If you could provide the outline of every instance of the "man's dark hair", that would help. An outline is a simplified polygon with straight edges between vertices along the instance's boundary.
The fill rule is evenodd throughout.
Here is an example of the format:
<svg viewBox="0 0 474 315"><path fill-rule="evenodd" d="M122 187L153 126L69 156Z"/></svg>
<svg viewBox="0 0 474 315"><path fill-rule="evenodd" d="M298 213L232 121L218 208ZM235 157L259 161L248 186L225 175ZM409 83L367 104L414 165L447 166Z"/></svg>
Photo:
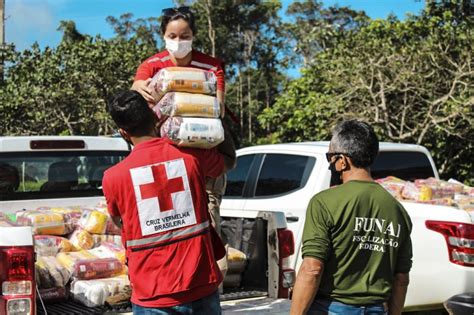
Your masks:
<svg viewBox="0 0 474 315"><path fill-rule="evenodd" d="M117 126L133 136L145 136L150 134L155 125L156 117L153 111L149 108L148 104L141 94L136 91L127 90L119 92L110 97L107 102L107 108L109 113Z"/></svg>
<svg viewBox="0 0 474 315"><path fill-rule="evenodd" d="M166 31L167 26L170 22L175 20L182 19L187 22L190 28L193 33L193 36L195 36L197 31L195 25L195 19L193 13L189 9L189 7L181 7L177 8L171 8L163 10L164 13L162 15L160 29L163 36Z"/></svg>
<svg viewBox="0 0 474 315"><path fill-rule="evenodd" d="M368 124L364 122L356 120L349 120L338 124L332 131L331 147L331 151L346 154L350 157L354 166L360 168L369 167L374 161L377 156L379 149L379 142L373 128Z"/></svg>

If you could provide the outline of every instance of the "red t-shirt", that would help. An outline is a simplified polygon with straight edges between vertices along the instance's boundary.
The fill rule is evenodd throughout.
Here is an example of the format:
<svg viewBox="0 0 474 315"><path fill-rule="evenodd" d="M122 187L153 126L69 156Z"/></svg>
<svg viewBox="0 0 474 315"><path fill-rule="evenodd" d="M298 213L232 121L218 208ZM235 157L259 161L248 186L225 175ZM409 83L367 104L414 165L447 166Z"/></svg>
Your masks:
<svg viewBox="0 0 474 315"><path fill-rule="evenodd" d="M207 70L214 72L217 78L217 90L225 91L225 76L223 63L219 60L210 56L195 50L192 50L192 59L190 63L187 67L197 68ZM138 68L134 80L145 80L152 77L163 68L170 67L176 67L171 58L169 51L165 50L145 60Z"/></svg>
<svg viewBox="0 0 474 315"><path fill-rule="evenodd" d="M186 148L176 148L169 139L157 138L136 145L128 157L105 172L103 180L103 191L107 201L108 210L112 216L120 216L123 224L122 235L126 247L129 275L132 288L132 302L143 307L168 307L191 302L209 295L215 291L222 280L222 276L216 263L209 231L210 225L205 188L205 176L218 177L224 170L223 156L215 149L206 150Z"/></svg>

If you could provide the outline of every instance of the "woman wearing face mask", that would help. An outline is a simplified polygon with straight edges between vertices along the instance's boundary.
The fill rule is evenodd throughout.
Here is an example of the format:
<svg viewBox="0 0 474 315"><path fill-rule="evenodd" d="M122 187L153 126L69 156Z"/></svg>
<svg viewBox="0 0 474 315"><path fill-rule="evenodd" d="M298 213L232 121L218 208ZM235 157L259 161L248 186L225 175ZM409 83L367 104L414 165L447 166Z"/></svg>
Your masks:
<svg viewBox="0 0 474 315"><path fill-rule="evenodd" d="M170 8L162 10L161 30L166 46L166 50L153 55L142 63L137 70L132 88L141 94L150 104L156 103L151 94L151 90L148 85L152 77L163 68L181 66L186 67L190 67L213 71L217 78L217 97L220 103L224 105L224 99L225 83L223 65L221 61L217 59L193 49L192 48L192 42L196 32L194 18L188 7ZM223 117L224 111L221 112Z"/></svg>

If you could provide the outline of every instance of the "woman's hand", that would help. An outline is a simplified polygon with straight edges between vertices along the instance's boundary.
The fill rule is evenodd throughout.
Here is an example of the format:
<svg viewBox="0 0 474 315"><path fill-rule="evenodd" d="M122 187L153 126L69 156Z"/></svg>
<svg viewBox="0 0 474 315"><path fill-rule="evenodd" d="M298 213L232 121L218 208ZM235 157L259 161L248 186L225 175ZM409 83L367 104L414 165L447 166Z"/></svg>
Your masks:
<svg viewBox="0 0 474 315"><path fill-rule="evenodd" d="M152 79L150 78L146 80L138 80L134 81L133 86L132 84L131 90L134 90L140 93L145 99L149 104L154 104L156 103L151 93L152 93L151 89L148 86L150 82Z"/></svg>

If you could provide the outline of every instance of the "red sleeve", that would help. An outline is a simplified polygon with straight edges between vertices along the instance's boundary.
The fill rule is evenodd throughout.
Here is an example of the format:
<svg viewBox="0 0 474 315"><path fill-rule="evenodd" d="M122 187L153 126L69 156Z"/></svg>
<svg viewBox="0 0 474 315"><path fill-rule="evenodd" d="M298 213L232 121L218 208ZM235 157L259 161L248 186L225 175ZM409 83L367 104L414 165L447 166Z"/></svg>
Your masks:
<svg viewBox="0 0 474 315"><path fill-rule="evenodd" d="M107 204L107 208L110 215L113 216L118 217L116 216L121 216L115 199L115 195L110 181L107 172L104 175L102 183L102 188Z"/></svg>
<svg viewBox="0 0 474 315"><path fill-rule="evenodd" d="M223 63L221 63L217 68L216 72L215 72L217 79L217 90L225 92L225 72L224 67L225 67Z"/></svg>
<svg viewBox="0 0 474 315"><path fill-rule="evenodd" d="M196 149L196 155L203 170L205 176L209 177L216 178L222 174L224 170L224 156L215 149Z"/></svg>
<svg viewBox="0 0 474 315"><path fill-rule="evenodd" d="M140 65L137 70L135 76L134 81L141 80L145 80L152 77L153 76L152 71L152 69L147 61L146 61L141 64Z"/></svg>

